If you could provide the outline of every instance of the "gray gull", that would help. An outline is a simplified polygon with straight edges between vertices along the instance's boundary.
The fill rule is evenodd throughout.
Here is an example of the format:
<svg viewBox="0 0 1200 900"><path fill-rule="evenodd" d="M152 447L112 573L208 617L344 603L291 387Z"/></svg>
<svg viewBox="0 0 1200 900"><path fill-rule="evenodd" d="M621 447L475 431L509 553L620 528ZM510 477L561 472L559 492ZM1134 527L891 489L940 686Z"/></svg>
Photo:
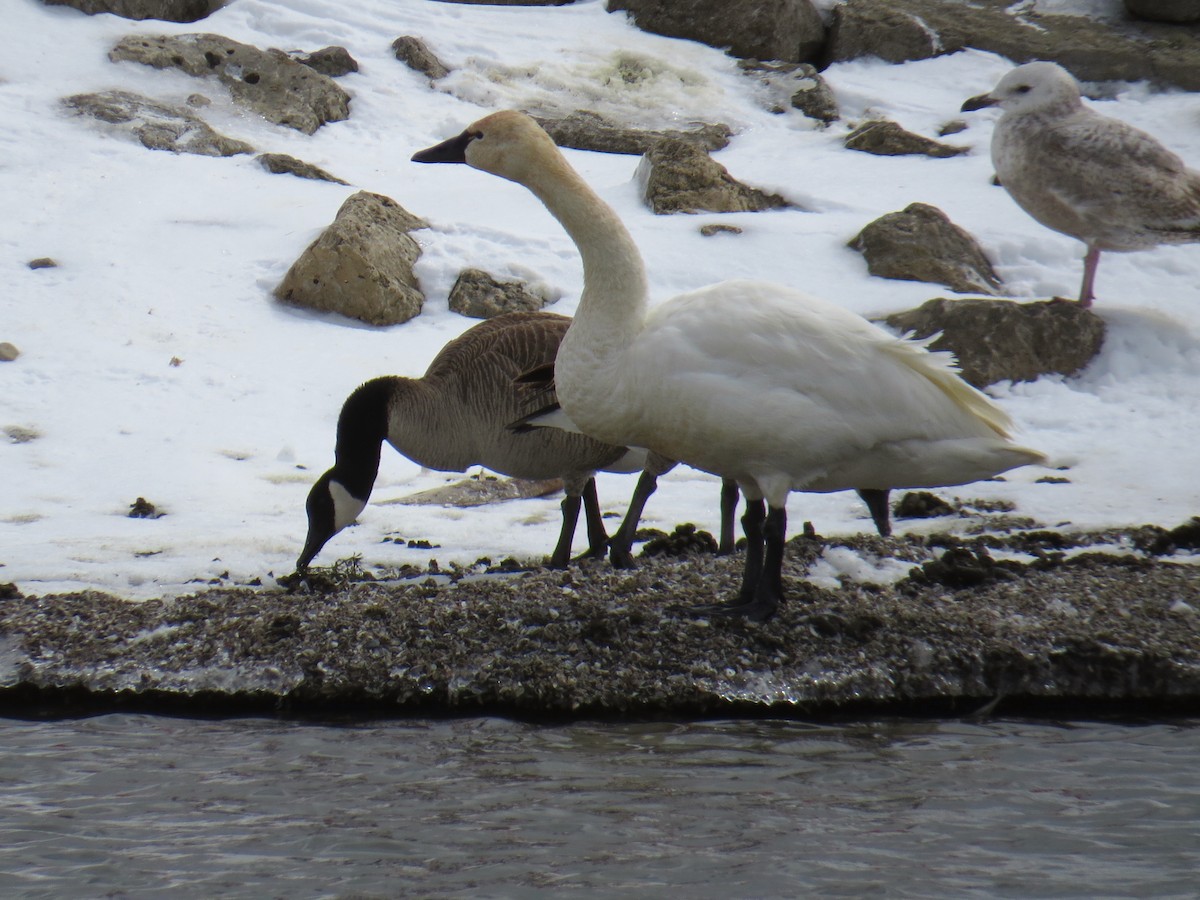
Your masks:
<svg viewBox="0 0 1200 900"><path fill-rule="evenodd" d="M1200 172L1186 167L1182 160L1152 136L1121 121L1099 114L1082 103L1078 83L1067 71L1054 63L1039 61L1022 65L1008 72L991 92L968 99L961 107L965 112L998 105L1003 111L992 136L991 155L1000 182L1020 207L1043 225L1083 241L1087 249L1078 303L1087 308L1094 300L1093 283L1101 251L1136 251L1162 244L1200 241Z"/></svg>

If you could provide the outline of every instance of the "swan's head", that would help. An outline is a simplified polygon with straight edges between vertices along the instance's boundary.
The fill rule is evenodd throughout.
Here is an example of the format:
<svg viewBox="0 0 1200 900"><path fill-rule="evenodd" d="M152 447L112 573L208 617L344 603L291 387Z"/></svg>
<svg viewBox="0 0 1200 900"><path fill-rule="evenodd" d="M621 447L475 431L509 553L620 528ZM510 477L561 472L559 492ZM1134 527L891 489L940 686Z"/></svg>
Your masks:
<svg viewBox="0 0 1200 900"><path fill-rule="evenodd" d="M491 114L467 127L461 134L414 154L411 160L423 163L464 163L473 167L525 185L529 184L535 172L560 155L553 141L530 116L514 110L506 110Z"/></svg>
<svg viewBox="0 0 1200 900"><path fill-rule="evenodd" d="M1080 104L1080 93L1078 84L1072 75L1060 66L1052 62L1037 61L1016 67L1005 75L989 93L970 98L961 107L962 111L970 111L992 106L998 106L1007 113L1021 114L1053 109L1057 107L1069 109Z"/></svg>

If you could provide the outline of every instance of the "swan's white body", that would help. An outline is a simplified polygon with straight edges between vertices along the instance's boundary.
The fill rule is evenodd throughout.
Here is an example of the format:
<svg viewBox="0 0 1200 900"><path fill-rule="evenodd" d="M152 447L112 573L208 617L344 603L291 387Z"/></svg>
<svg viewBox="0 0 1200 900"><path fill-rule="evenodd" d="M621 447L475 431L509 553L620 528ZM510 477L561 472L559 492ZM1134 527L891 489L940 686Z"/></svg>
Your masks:
<svg viewBox="0 0 1200 900"><path fill-rule="evenodd" d="M840 307L779 285L742 281L727 282L677 297L649 310L643 259L621 221L569 165L548 136L525 115L507 110L484 118L456 138L414 156L420 162L458 161L523 184L537 195L573 238L583 258L584 288L575 317L559 349L554 368L558 399L566 415L585 433L605 442L640 447L737 482L750 502L766 499L782 529L788 492L960 484L984 478L1017 466L1042 461L1042 454L1011 443L1007 415L955 374L948 354L930 353L921 342L899 339ZM772 614L779 597L779 574L773 573L775 597L751 603L761 577L749 552L741 606L757 618ZM766 569L781 563L783 535L778 534L774 556L769 534ZM761 517L755 539L762 540Z"/></svg>
<svg viewBox="0 0 1200 900"><path fill-rule="evenodd" d="M1187 168L1181 159L1151 135L1114 118L1105 116L1082 104L1078 82L1063 68L1053 63L1038 61L1019 66L1007 73L989 93L968 99L963 105L964 112L996 105L1004 111L993 132L990 152L997 176L1014 201L1040 224L1083 241L1088 249L1079 300L1086 307L1094 298L1094 277L1101 251L1137 251L1162 244L1200 241L1200 172Z"/></svg>

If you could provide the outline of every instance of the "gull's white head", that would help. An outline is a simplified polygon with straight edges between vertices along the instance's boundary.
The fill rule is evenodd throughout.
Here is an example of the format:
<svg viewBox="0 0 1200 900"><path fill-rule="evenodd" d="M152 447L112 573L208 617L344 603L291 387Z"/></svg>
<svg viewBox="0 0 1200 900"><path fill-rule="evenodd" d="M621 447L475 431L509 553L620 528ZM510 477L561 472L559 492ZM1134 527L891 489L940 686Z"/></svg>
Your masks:
<svg viewBox="0 0 1200 900"><path fill-rule="evenodd" d="M1007 113L1020 114L1059 109L1072 109L1080 104L1080 93L1078 83L1070 73L1056 63L1038 61L1019 66L1004 75L990 92L969 99L961 106L964 112L991 106L998 106Z"/></svg>

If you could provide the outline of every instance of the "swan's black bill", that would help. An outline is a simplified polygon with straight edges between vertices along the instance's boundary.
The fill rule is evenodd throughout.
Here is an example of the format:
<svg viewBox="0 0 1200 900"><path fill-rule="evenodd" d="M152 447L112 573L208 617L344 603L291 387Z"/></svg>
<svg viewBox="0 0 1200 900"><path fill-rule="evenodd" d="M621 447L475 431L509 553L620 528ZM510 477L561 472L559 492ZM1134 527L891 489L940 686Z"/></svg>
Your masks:
<svg viewBox="0 0 1200 900"><path fill-rule="evenodd" d="M416 153L411 157L412 161L420 163L466 163L465 151L468 144L478 135L469 131L464 131L459 135Z"/></svg>

